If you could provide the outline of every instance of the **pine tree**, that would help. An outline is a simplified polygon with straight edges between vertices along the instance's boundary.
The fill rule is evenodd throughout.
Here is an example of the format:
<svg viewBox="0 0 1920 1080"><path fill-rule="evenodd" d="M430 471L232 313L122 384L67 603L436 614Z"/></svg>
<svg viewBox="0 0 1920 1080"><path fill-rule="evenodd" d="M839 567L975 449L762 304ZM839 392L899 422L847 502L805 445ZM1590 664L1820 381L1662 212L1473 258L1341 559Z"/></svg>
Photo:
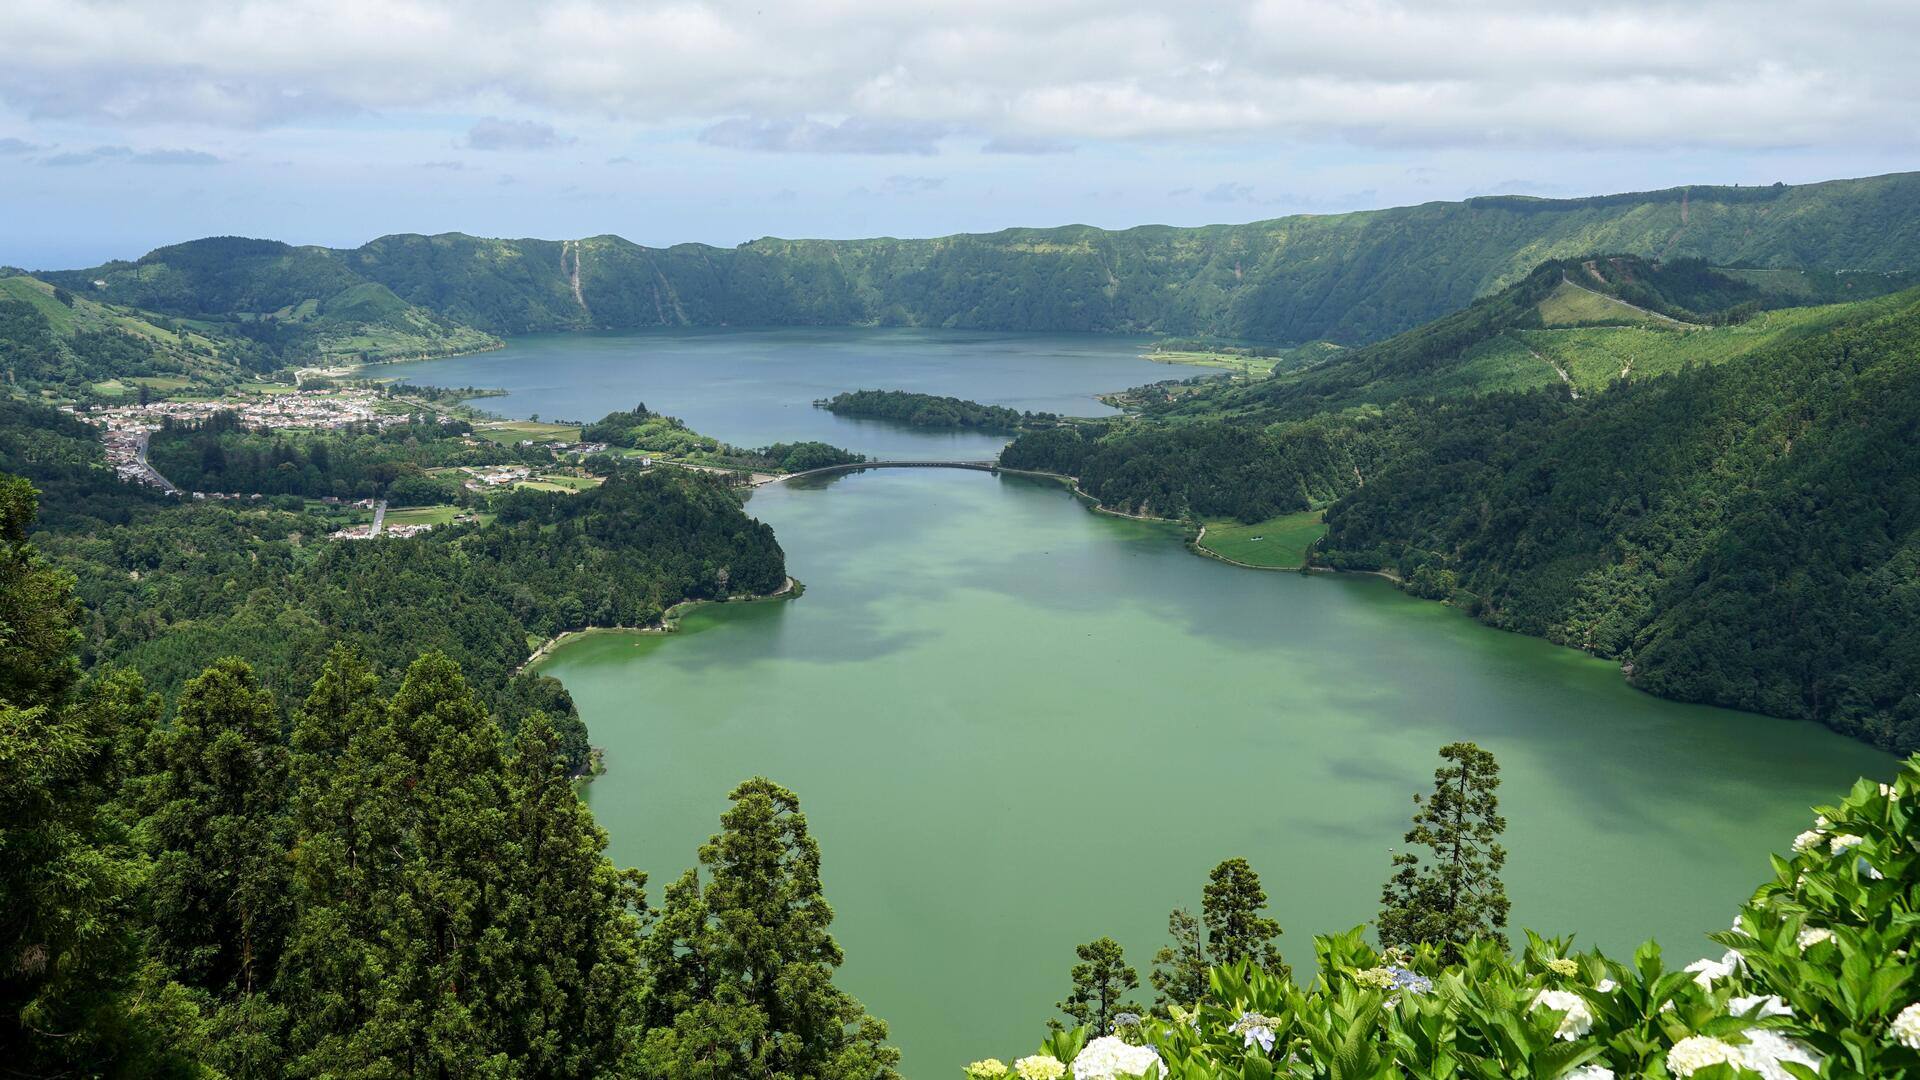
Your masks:
<svg viewBox="0 0 1920 1080"><path fill-rule="evenodd" d="M1248 961L1279 978L1290 978L1290 969L1281 956L1275 940L1282 932L1279 922L1261 914L1268 900L1257 874L1245 859L1236 857L1222 862L1214 868L1203 891L1203 918L1206 925L1209 957L1216 966Z"/></svg>
<svg viewBox="0 0 1920 1080"><path fill-rule="evenodd" d="M147 870L129 836L128 817L116 800L134 764L134 750L157 722L160 706L134 675L109 675L79 687L71 577L48 566L27 541L36 495L25 481L0 475L0 1040L8 1073L29 1076L161 1077L192 1074L194 1008L147 960L136 923L136 900Z"/></svg>
<svg viewBox="0 0 1920 1080"><path fill-rule="evenodd" d="M1172 943L1156 951L1150 980L1155 992L1155 1009L1164 1015L1170 1005L1178 1004L1190 1008L1204 996L1209 987L1210 965L1207 958L1201 922L1187 908L1176 908L1168 916L1168 931Z"/></svg>
<svg viewBox="0 0 1920 1080"><path fill-rule="evenodd" d="M1445 764L1436 770L1434 794L1426 798L1416 795L1412 828L1404 835L1405 842L1428 848L1430 861L1424 865L1416 852L1397 853L1392 860L1396 871L1385 885L1377 925L1382 945L1441 944L1450 960L1459 957L1458 946L1472 940L1499 935L1506 926L1509 904L1499 875L1506 853L1497 840L1506 823L1498 814L1499 767L1492 754L1467 741L1444 746L1439 753Z"/></svg>
<svg viewBox="0 0 1920 1080"><path fill-rule="evenodd" d="M1125 963L1122 947L1113 938L1104 936L1092 942L1075 947L1080 962L1071 968L1072 991L1056 1006L1079 1025L1091 1025L1096 1036L1111 1031L1114 1015L1123 1012L1140 1012L1140 1006L1125 999L1127 994L1140 986L1136 971Z"/></svg>
<svg viewBox="0 0 1920 1080"><path fill-rule="evenodd" d="M523 1000L500 1035L507 1052L533 1077L594 1077L606 1074L630 1052L639 1019L641 921L645 876L637 871L616 869L604 856L607 839L575 791L562 756L561 741L549 717L539 713L521 723L510 771L516 853L508 893L514 907L507 922L526 978Z"/></svg>
<svg viewBox="0 0 1920 1080"><path fill-rule="evenodd" d="M648 944L647 955L656 963L650 997L656 1027L648 1035L639 1067L646 1075L665 1077L767 1075L843 1080L893 1080L899 1054L885 1043L887 1027L831 981L844 956L828 930L833 915L820 886L820 851L793 792L757 777L734 789L719 832L698 853L710 880L697 904L690 893L698 877L685 877L668 890L665 911Z"/></svg>
<svg viewBox="0 0 1920 1080"><path fill-rule="evenodd" d="M183 688L172 724L155 735L149 754L156 769L143 794L149 810L141 832L155 859L149 894L158 953L176 980L204 995L213 1020L211 1060L227 1074L242 1077L279 1075L282 1013L264 994L274 977L291 916L288 867L287 760L277 708L245 662L230 658L216 662Z"/></svg>

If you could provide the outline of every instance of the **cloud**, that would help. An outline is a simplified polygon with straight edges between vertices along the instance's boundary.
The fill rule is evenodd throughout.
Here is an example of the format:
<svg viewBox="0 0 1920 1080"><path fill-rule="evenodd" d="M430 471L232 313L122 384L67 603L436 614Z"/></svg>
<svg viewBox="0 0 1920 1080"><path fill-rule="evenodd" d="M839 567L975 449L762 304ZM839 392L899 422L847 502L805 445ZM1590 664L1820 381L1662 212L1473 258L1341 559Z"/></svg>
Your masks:
<svg viewBox="0 0 1920 1080"><path fill-rule="evenodd" d="M158 149L137 153L131 156L131 160L139 164L160 165L207 165L220 164L222 159L211 153L190 149Z"/></svg>
<svg viewBox="0 0 1920 1080"><path fill-rule="evenodd" d="M145 165L209 165L221 163L222 159L210 153L191 149L153 149L137 152L125 145L100 145L84 151L71 151L43 158L40 164L58 167L71 167L111 160L122 160Z"/></svg>
<svg viewBox="0 0 1920 1080"><path fill-rule="evenodd" d="M69 167L90 164L105 160L130 158L134 153L129 147L113 145L101 145L85 151L71 151L50 156L42 160L41 164L56 167Z"/></svg>
<svg viewBox="0 0 1920 1080"><path fill-rule="evenodd" d="M914 121L875 120L856 116L832 123L808 119L777 119L733 118L716 123L699 132L700 141L709 145L742 150L795 153L887 154L931 155L938 152L938 140L948 132L944 125Z"/></svg>
<svg viewBox="0 0 1920 1080"><path fill-rule="evenodd" d="M903 5L886 0L778 5L736 0L240 0L215 5L186 0L13 0L0 6L0 100L34 121L71 120L128 126L194 123L244 127L282 125L315 117L462 111L481 100L546 120L482 121L470 143L531 150L558 144L553 126L613 122L703 128L705 142L747 149L856 153L930 153L940 136L966 133L994 146L1290 138L1390 147L1690 148L1912 147L1920 81L1912 76L1911 43L1920 37L1920 5L1891 0L1812 5L1802 0L1620 0L1602 5L1541 5L1518 0L1235 0L1179 7L1142 0L990 0ZM839 122L772 117L855 117Z"/></svg>
<svg viewBox="0 0 1920 1080"><path fill-rule="evenodd" d="M890 175L873 188L861 186L848 191L850 196L861 198L873 198L915 196L939 190L945 185L946 180L942 177L910 175Z"/></svg>
<svg viewBox="0 0 1920 1080"><path fill-rule="evenodd" d="M1201 195L1202 199L1207 202L1216 203L1249 202L1254 201L1254 190L1248 185L1235 182L1221 182Z"/></svg>
<svg viewBox="0 0 1920 1080"><path fill-rule="evenodd" d="M1015 135L995 137L982 146L982 152L989 154L1043 155L1073 153L1075 148L1072 143L1059 139Z"/></svg>
<svg viewBox="0 0 1920 1080"><path fill-rule="evenodd" d="M510 150L542 150L564 145L573 140L565 138L550 124L526 120L508 120L490 116L482 119L469 130L464 144L470 149L490 151Z"/></svg>
<svg viewBox="0 0 1920 1080"><path fill-rule="evenodd" d="M13 156L31 153L44 149L44 147L13 137L0 138L0 156Z"/></svg>
<svg viewBox="0 0 1920 1080"><path fill-rule="evenodd" d="M1563 196L1571 193L1567 187L1561 184L1527 179L1507 179L1486 186L1482 189L1470 192L1470 195L1508 195Z"/></svg>
<svg viewBox="0 0 1920 1080"><path fill-rule="evenodd" d="M418 167L423 169L451 171L465 171L471 168L467 163L455 160L434 160L420 163Z"/></svg>

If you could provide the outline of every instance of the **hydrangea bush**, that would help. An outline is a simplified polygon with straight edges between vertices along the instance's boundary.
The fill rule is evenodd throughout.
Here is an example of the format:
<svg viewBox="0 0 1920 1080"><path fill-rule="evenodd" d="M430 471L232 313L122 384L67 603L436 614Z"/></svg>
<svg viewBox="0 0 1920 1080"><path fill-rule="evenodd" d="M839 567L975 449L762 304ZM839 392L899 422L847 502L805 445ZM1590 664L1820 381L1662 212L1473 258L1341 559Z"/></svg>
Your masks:
<svg viewBox="0 0 1920 1080"><path fill-rule="evenodd" d="M1006 1064L990 1059L966 1067L968 1080L1270 1080L1275 1077L1362 1080L1686 1078L1690 1080L1784 1080L1815 1077L1920 1078L1920 848L1912 816L1920 806L1920 754L1905 763L1894 785L1860 781L1838 806L1818 808L1814 827L1794 840L1791 858L1773 857L1774 878L1759 888L1726 932L1712 935L1719 954L1675 967L1651 941L1625 963L1530 933L1517 956L1500 941L1473 942L1458 963L1445 965L1434 947L1377 952L1359 929L1315 940L1319 977L1306 989L1245 964L1214 969L1205 999L1161 1017L1127 1020L1113 1032L1057 1031L1033 1054Z"/></svg>

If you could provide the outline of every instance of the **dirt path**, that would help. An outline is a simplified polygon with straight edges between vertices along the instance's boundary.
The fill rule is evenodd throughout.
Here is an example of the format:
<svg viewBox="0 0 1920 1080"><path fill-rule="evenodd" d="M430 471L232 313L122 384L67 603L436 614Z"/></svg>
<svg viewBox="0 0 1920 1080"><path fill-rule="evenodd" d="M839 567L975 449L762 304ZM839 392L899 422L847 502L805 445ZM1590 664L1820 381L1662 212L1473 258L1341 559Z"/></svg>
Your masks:
<svg viewBox="0 0 1920 1080"><path fill-rule="evenodd" d="M1578 392L1574 387L1568 372L1557 362L1544 356L1531 348L1527 347L1530 354L1536 359L1548 364L1555 372L1561 380L1569 389L1570 396L1577 400L1580 396Z"/></svg>

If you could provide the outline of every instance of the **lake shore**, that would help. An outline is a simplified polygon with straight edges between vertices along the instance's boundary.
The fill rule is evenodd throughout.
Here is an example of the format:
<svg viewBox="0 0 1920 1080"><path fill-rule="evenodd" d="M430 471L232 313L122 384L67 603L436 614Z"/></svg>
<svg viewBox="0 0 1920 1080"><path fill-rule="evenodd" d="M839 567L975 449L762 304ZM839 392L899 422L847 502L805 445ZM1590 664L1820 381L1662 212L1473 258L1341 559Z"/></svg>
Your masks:
<svg viewBox="0 0 1920 1080"><path fill-rule="evenodd" d="M638 626L599 626L567 631L547 639L512 673L516 675L533 669L549 658L562 647L580 638L610 634L659 634L675 632L681 619L689 612L706 605L750 603L796 599L804 593L804 585L789 574L780 589L768 594L742 594L719 599L696 599L682 601L668 608L657 623Z"/></svg>

